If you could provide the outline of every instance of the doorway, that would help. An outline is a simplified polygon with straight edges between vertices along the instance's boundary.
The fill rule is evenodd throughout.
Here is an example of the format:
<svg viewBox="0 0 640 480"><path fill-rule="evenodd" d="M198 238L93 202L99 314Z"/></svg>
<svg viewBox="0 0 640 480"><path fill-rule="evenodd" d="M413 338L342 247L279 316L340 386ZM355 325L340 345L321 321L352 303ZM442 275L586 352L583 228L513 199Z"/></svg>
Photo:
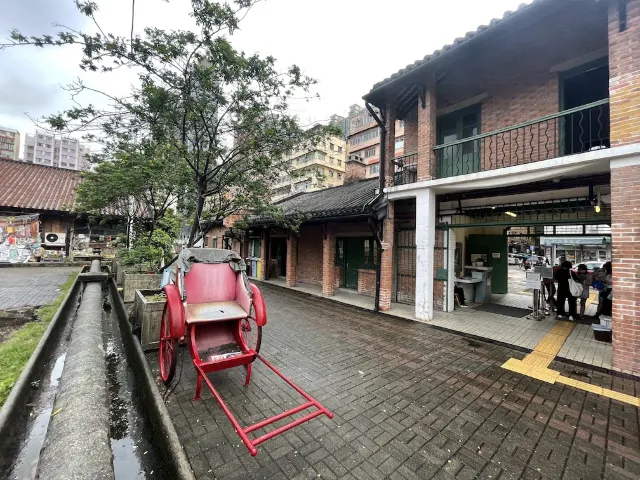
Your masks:
<svg viewBox="0 0 640 480"><path fill-rule="evenodd" d="M610 138L609 105L603 104L573 113L562 117L563 125L561 131L563 135L562 147L564 156L589 151L593 149L610 147ZM568 110L609 98L609 73L607 59L602 59L566 72L561 76L561 110Z"/></svg>
<svg viewBox="0 0 640 480"><path fill-rule="evenodd" d="M271 238L270 258L268 274L268 278L284 277L286 274L287 243L286 238Z"/></svg>

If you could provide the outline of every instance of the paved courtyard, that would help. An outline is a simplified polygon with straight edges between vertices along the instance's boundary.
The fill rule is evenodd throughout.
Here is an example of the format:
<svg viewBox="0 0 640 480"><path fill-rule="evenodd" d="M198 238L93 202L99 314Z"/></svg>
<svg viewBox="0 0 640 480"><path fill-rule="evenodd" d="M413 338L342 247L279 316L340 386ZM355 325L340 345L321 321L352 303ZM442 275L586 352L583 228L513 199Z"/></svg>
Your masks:
<svg viewBox="0 0 640 480"><path fill-rule="evenodd" d="M60 293L59 285L65 283L70 275L79 271L79 267L52 267L22 267L0 268L0 310L42 306L54 300Z"/></svg>
<svg viewBox="0 0 640 480"><path fill-rule="evenodd" d="M500 368L510 358L522 359L525 354L494 344L475 341L421 324L374 313L262 284L270 319L263 332L262 353L273 363L336 414L332 421L322 416L260 445L258 457L251 457L210 393L204 388L202 401L192 401L196 377L186 350L178 360L177 385L167 396L167 406L197 477L203 479L283 479L324 478L365 479L484 478L517 479L640 478L639 414L636 407L562 384L550 384ZM250 387L243 388L244 369L238 368L208 375L244 426L302 403L303 399L265 367L257 362ZM636 396L640 395L640 383L553 361L551 367L568 377ZM151 367L157 372L157 353L148 354Z"/></svg>

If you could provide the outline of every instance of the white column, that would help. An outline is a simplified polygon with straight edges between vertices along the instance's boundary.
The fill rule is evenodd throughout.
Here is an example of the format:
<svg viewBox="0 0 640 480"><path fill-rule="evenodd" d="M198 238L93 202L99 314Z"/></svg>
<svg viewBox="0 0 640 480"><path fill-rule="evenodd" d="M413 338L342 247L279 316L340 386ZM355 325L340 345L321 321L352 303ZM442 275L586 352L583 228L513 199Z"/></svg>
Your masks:
<svg viewBox="0 0 640 480"><path fill-rule="evenodd" d="M446 311L451 312L455 310L454 301L455 266L455 258L456 238L455 229L448 229L448 239L449 239L447 252L448 256L448 277L445 289L445 297L447 300L446 307ZM448 297L446 293L448 290Z"/></svg>
<svg viewBox="0 0 640 480"><path fill-rule="evenodd" d="M433 316L434 248L435 244L435 192L430 188L418 190L416 197L416 284L415 315L418 320L431 320Z"/></svg>

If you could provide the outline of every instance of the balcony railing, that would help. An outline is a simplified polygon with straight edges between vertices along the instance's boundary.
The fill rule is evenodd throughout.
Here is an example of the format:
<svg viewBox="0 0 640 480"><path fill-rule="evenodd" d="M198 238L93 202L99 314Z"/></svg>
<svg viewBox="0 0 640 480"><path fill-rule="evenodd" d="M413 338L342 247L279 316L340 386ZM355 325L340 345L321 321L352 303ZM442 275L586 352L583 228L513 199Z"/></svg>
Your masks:
<svg viewBox="0 0 640 480"><path fill-rule="evenodd" d="M417 171L418 155L417 152L409 153L393 158L394 170L394 185L400 185L414 183L417 181Z"/></svg>
<svg viewBox="0 0 640 480"><path fill-rule="evenodd" d="M442 178L520 165L610 147L609 100L605 99L544 117L446 144L436 146L434 150L437 178ZM405 172L406 167L402 167L401 183L397 184L416 182L415 169Z"/></svg>

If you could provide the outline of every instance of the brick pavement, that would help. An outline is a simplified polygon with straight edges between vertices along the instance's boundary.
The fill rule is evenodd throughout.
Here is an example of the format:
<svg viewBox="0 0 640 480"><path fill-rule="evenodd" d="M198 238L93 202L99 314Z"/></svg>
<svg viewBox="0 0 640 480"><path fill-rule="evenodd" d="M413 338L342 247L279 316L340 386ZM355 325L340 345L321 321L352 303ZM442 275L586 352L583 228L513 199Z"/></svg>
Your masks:
<svg viewBox="0 0 640 480"><path fill-rule="evenodd" d="M0 310L28 307L42 306L54 300L60 294L59 285L65 283L70 275L79 271L79 267L14 267L10 268L0 268Z"/></svg>
<svg viewBox="0 0 640 480"><path fill-rule="evenodd" d="M197 477L203 479L267 479L342 478L347 479L482 478L519 479L637 478L640 474L639 409L561 384L552 385L499 368L510 357L522 359L524 354L500 346L474 341L415 322L407 322L261 284L270 314L269 323L263 332L263 354L337 415L332 421L322 416L261 445L257 457L251 457L210 393L203 389L203 400L193 401L195 375L185 351L181 380L166 402ZM301 398L261 364L256 364L251 385L243 389L244 369L238 368L209 375L244 426L303 402ZM640 395L640 383L556 362L550 366L566 376L633 395ZM157 372L157 354L148 354L151 367Z"/></svg>

